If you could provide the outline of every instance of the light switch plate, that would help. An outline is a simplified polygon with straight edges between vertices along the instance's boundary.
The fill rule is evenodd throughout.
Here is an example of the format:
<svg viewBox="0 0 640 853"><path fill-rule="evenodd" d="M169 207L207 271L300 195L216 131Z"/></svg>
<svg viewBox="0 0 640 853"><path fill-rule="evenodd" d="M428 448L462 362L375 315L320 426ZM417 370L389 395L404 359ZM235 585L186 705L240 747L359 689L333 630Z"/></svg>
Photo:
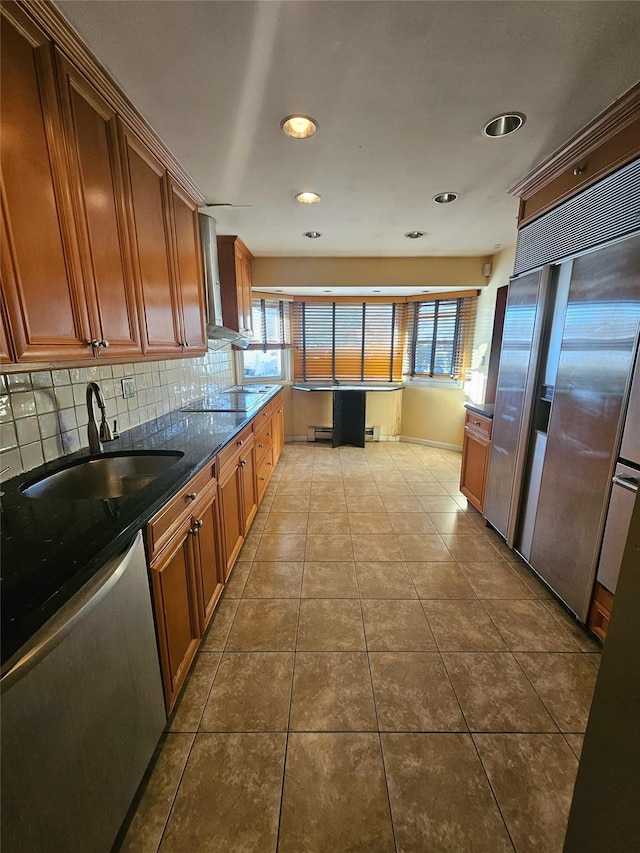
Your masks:
<svg viewBox="0 0 640 853"><path fill-rule="evenodd" d="M121 379L123 397L124 399L135 397L137 393L135 385L135 381L134 377L129 377Z"/></svg>

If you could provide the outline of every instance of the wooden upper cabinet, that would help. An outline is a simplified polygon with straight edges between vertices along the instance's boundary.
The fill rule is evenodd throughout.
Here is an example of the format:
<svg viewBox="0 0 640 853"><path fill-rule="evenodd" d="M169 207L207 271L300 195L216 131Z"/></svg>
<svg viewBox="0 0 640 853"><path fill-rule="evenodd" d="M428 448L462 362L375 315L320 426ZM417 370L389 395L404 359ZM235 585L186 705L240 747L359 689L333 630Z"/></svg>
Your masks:
<svg viewBox="0 0 640 853"><path fill-rule="evenodd" d="M225 326L245 334L252 332L251 262L253 257L240 238L234 235L225 236L221 235L217 239L223 321Z"/></svg>
<svg viewBox="0 0 640 853"><path fill-rule="evenodd" d="M120 122L120 134L124 168L133 268L142 311L142 339L144 353L173 353L181 351L180 307L173 269L167 192L166 171L160 162L128 127Z"/></svg>
<svg viewBox="0 0 640 853"><path fill-rule="evenodd" d="M81 270L75 234L59 107L56 92L52 46L44 32L14 3L5 3L0 8L2 18L0 55L1 61L0 81L2 105L2 126L0 160L3 228L1 250L2 282L16 356L20 361L93 358L93 351L87 344L89 329L81 277Z"/></svg>
<svg viewBox="0 0 640 853"><path fill-rule="evenodd" d="M168 175L169 196L171 218L173 225L173 239L175 258L176 278L180 303L181 325L181 338L184 348L189 347L193 353L206 351L205 312L203 271L198 222L197 206L174 180Z"/></svg>
<svg viewBox="0 0 640 853"><path fill-rule="evenodd" d="M126 231L122 172L119 152L116 113L98 93L93 85L56 50L56 59L61 90L63 119L70 163L71 188L79 237L79 245L90 324L91 337L96 355L127 356L141 353L137 305Z"/></svg>
<svg viewBox="0 0 640 853"><path fill-rule="evenodd" d="M0 299L0 363L10 363L15 360L9 332L8 322L6 314L6 309L4 305L4 300Z"/></svg>
<svg viewBox="0 0 640 853"><path fill-rule="evenodd" d="M523 227L538 217L640 156L640 82L614 102L531 172L509 190L511 194L520 197L519 227Z"/></svg>

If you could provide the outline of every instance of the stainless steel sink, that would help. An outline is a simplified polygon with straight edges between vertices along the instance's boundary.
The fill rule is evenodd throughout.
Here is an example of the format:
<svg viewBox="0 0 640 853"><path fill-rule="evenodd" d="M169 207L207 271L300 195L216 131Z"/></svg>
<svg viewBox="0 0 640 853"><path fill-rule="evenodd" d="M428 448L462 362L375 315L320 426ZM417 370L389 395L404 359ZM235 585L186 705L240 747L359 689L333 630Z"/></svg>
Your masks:
<svg viewBox="0 0 640 853"><path fill-rule="evenodd" d="M135 453L106 455L77 462L36 481L21 487L22 494L30 498L65 499L105 499L121 497L135 493L165 472L183 456L182 452L158 451Z"/></svg>

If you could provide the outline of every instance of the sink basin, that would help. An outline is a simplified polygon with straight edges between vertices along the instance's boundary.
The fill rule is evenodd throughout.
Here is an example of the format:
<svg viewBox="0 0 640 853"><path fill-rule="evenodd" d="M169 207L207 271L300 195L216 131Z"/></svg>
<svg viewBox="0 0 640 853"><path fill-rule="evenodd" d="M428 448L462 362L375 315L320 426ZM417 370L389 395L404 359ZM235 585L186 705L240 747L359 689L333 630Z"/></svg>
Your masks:
<svg viewBox="0 0 640 853"><path fill-rule="evenodd" d="M165 472L183 456L182 452L158 451L137 453L105 455L79 461L34 482L24 485L21 489L22 494L30 498L65 499L105 499L121 497L135 493Z"/></svg>

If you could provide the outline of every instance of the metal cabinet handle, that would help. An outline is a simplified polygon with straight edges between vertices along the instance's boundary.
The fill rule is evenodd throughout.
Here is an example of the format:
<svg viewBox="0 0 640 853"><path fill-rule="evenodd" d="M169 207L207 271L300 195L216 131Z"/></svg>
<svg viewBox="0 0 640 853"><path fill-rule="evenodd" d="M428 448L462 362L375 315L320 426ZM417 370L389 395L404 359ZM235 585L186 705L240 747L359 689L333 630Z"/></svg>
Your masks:
<svg viewBox="0 0 640 853"><path fill-rule="evenodd" d="M241 467L245 467L246 465L246 459L244 460L240 460L239 465Z"/></svg>
<svg viewBox="0 0 640 853"><path fill-rule="evenodd" d="M95 339L89 340L87 341L87 345L92 347L93 348L99 348L101 344L100 340L93 338Z"/></svg>
<svg viewBox="0 0 640 853"><path fill-rule="evenodd" d="M197 493L195 492L191 492L186 494L186 498L193 501L194 500L196 499L197 495Z"/></svg>
<svg viewBox="0 0 640 853"><path fill-rule="evenodd" d="M100 340L99 345L100 347L107 348L110 346L110 342L107 340L105 339L101 341Z"/></svg>
<svg viewBox="0 0 640 853"><path fill-rule="evenodd" d="M628 475L615 475L612 480L613 484L618 485L625 489L634 493L638 492L640 482L639 478Z"/></svg>
<svg viewBox="0 0 640 853"><path fill-rule="evenodd" d="M263 448L265 445L262 443L261 442L258 446L259 448Z"/></svg>
<svg viewBox="0 0 640 853"><path fill-rule="evenodd" d="M203 521L200 519L193 521L193 526L190 530L191 535L196 535L199 533L199 529L203 526Z"/></svg>
<svg viewBox="0 0 640 853"><path fill-rule="evenodd" d="M240 446L242 446L244 442L243 440L239 439L237 441L237 445Z"/></svg>
<svg viewBox="0 0 640 853"><path fill-rule="evenodd" d="M473 421L474 425L479 426L481 425L481 422L479 420L475 420Z"/></svg>
<svg viewBox="0 0 640 853"><path fill-rule="evenodd" d="M587 164L583 165L574 167L573 172L573 176L578 176L584 174L587 170Z"/></svg>

